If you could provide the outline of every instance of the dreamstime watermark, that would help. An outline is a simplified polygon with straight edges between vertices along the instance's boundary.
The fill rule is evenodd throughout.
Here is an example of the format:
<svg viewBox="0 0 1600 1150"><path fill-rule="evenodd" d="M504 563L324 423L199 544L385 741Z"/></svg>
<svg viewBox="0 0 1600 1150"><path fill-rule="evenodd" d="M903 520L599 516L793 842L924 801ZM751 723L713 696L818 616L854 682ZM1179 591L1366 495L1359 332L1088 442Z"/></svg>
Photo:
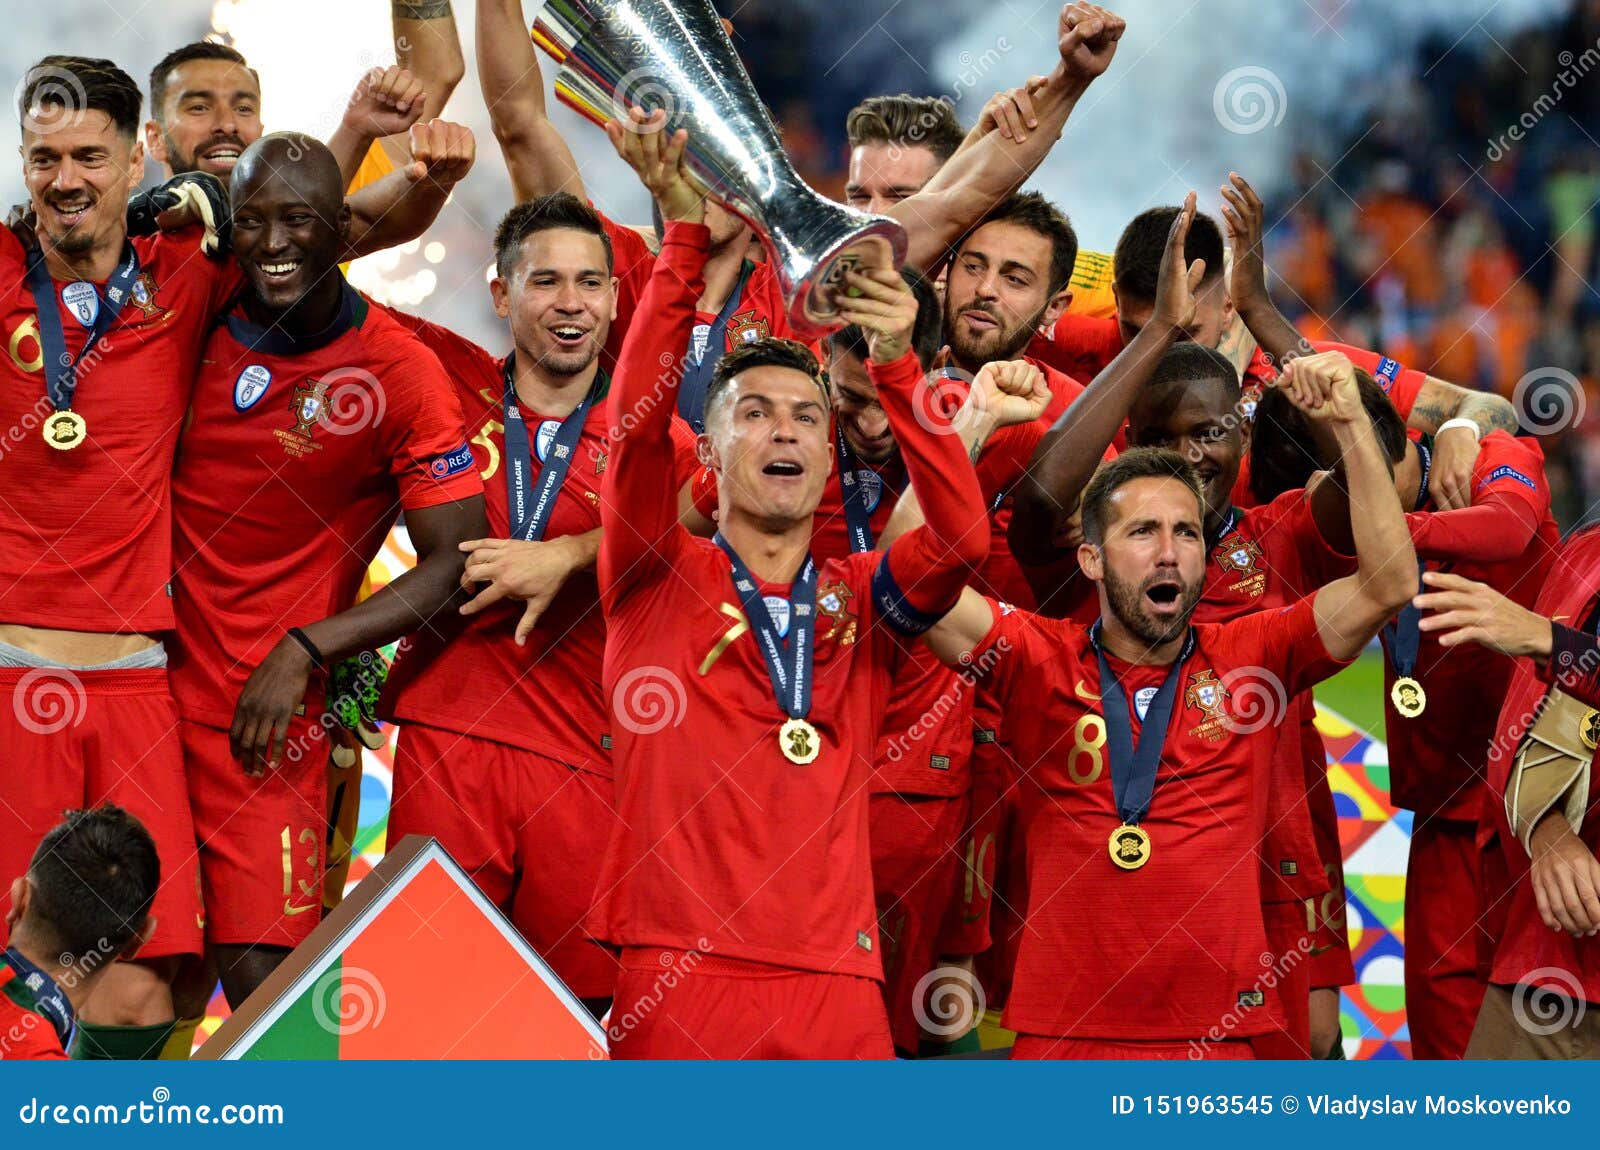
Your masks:
<svg viewBox="0 0 1600 1150"><path fill-rule="evenodd" d="M1541 93L1530 108L1525 111L1497 137L1487 143L1485 154L1489 162L1498 162L1508 154L1512 145L1519 143L1562 101L1566 93L1600 63L1600 39L1595 45L1587 48L1577 57L1569 50L1560 51L1557 58L1560 69L1547 92Z"/></svg>
<svg viewBox="0 0 1600 1150"><path fill-rule="evenodd" d="M1221 683L1231 702L1230 710L1223 716L1224 727L1233 734L1248 735L1281 724L1287 713L1289 700L1285 686L1276 674L1261 666L1247 666L1229 671L1221 677Z"/></svg>
<svg viewBox="0 0 1600 1150"><path fill-rule="evenodd" d="M317 417L317 424L331 434L341 436L354 434L380 425L387 408L386 392L379 380L365 369L351 366L338 368L320 378L324 391Z"/></svg>
<svg viewBox="0 0 1600 1150"><path fill-rule="evenodd" d="M1583 984L1572 972L1558 967L1541 967L1529 972L1512 991L1512 1014L1519 1026L1531 1035L1543 1037L1580 1025L1587 1010Z"/></svg>
<svg viewBox="0 0 1600 1150"><path fill-rule="evenodd" d="M82 722L87 710L87 695L82 681L72 669L61 667L35 667L25 672L14 687L12 703L15 717L24 728L37 735L53 735Z"/></svg>
<svg viewBox="0 0 1600 1150"><path fill-rule="evenodd" d="M82 80L73 70L57 65L46 65L28 70L13 90L11 107L19 107L25 95L30 98L24 115L31 121L30 130L37 135L47 135L76 125L82 114L88 110L88 95Z"/></svg>
<svg viewBox="0 0 1600 1150"><path fill-rule="evenodd" d="M1511 399L1512 405L1521 426L1537 435L1552 435L1579 424L1586 413L1586 398L1582 383L1573 373L1556 367L1540 367L1532 370L1521 377L1515 385Z"/></svg>
<svg viewBox="0 0 1600 1150"><path fill-rule="evenodd" d="M621 727L635 734L650 735L682 724L687 708L686 690L677 676L665 667L649 665L635 668L621 676L613 691L611 701L612 711Z"/></svg>
<svg viewBox="0 0 1600 1150"><path fill-rule="evenodd" d="M696 968L714 949L705 936L697 939L695 948L683 951L661 950L659 959L662 969L653 980L649 988L624 1008L621 1003L614 1003L607 1020L607 1036L611 1043L621 1041L626 1035L639 1027L663 1002L666 992L677 987L680 981Z"/></svg>
<svg viewBox="0 0 1600 1150"><path fill-rule="evenodd" d="M1263 66L1248 65L1231 70L1220 77L1213 91L1212 102L1213 113L1220 125L1231 133L1245 135L1257 133L1269 127L1276 127L1283 121L1287 108L1287 97L1283 83L1276 73Z"/></svg>
<svg viewBox="0 0 1600 1150"><path fill-rule="evenodd" d="M1231 1036L1253 1011L1265 1007L1267 994L1277 989L1299 965L1310 957L1313 947L1311 939L1303 935L1296 939L1294 947L1278 957L1267 951L1260 954L1259 962L1263 969L1249 989L1238 992L1236 1006L1224 1014L1203 1038L1189 1042L1189 1060L1201 1060L1206 1058L1211 1046L1221 1042L1234 1040Z"/></svg>
<svg viewBox="0 0 1600 1150"><path fill-rule="evenodd" d="M340 965L331 968L318 978L311 991L312 1018L324 1032L341 1037L352 1035L381 1025L387 1011L387 995L381 980L376 974L364 968Z"/></svg>
<svg viewBox="0 0 1600 1150"><path fill-rule="evenodd" d="M930 970L919 979L912 992L913 1014L919 1026L929 1035L940 1038L953 1038L965 1035L975 1027L987 1009L987 1000L982 985L972 972L961 966L943 965Z"/></svg>
<svg viewBox="0 0 1600 1150"><path fill-rule="evenodd" d="M674 404L685 364L683 356L671 353L662 353L658 359L658 365L662 370L650 392L639 397L628 409L620 414L614 424L609 428L602 444L591 448L591 462L598 462L599 457L608 448L622 441L648 419L663 402Z"/></svg>

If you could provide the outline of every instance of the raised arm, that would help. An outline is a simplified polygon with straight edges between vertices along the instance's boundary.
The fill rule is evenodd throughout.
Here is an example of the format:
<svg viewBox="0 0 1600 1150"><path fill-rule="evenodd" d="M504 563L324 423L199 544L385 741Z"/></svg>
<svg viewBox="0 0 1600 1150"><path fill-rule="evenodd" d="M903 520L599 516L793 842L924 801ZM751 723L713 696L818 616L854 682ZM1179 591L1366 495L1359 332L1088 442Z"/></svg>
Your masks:
<svg viewBox="0 0 1600 1150"><path fill-rule="evenodd" d="M1326 650L1337 659L1353 659L1417 590L1417 560L1387 461L1370 419L1362 405L1353 366L1343 355L1329 352L1300 358L1286 366L1278 384L1310 419L1332 423L1340 449L1350 501L1357 571L1318 590L1314 604L1317 626Z"/></svg>
<svg viewBox="0 0 1600 1150"><path fill-rule="evenodd" d="M586 192L570 147L547 116L545 95L537 55L523 19L521 0L478 0L475 39L479 80L491 125L507 166L516 198L520 201L563 190L583 199Z"/></svg>
<svg viewBox="0 0 1600 1150"><path fill-rule="evenodd" d="M671 428L697 301L704 287L704 265L709 246L702 197L679 167L688 133L682 129L669 140L663 140L664 113L658 110L646 119L634 108L628 130L614 120L606 130L620 156L632 167L661 206L667 228L656 263L623 345L607 408L612 440L601 500L602 534L597 569L602 595L612 601L636 580L666 564L671 535L687 536L678 521L678 494L672 482L676 457Z"/></svg>
<svg viewBox="0 0 1600 1150"><path fill-rule="evenodd" d="M1109 67L1126 22L1100 6L1086 3L1069 3L1062 8L1058 23L1059 63L1044 85L1030 94L1036 126L1021 138L995 130L962 147L919 192L887 210L907 228L909 240L907 263L930 271L943 262L951 246L994 205L1020 187L1036 169L1058 139L1074 107L1091 82Z"/></svg>
<svg viewBox="0 0 1600 1150"><path fill-rule="evenodd" d="M421 85L426 100L421 115L428 119L442 116L446 105L465 74L465 62L450 0L391 0L392 31L397 65L409 71Z"/></svg>
<svg viewBox="0 0 1600 1150"><path fill-rule="evenodd" d="M426 103L421 82L407 69L397 65L387 68L373 68L362 76L350 98L340 124L326 142L337 160L346 188L354 181L373 143L389 136L407 132L420 118Z"/></svg>
<svg viewBox="0 0 1600 1150"><path fill-rule="evenodd" d="M352 218L347 240L349 259L403 244L424 234L444 207L455 185L469 173L475 158L475 139L467 127L438 120L414 125L409 129L410 157L404 167L349 195Z"/></svg>
<svg viewBox="0 0 1600 1150"><path fill-rule="evenodd" d="M918 391L926 387L923 370L910 344L917 313L917 300L896 270L882 267L848 273L849 296L841 297L841 320L861 327L868 334L868 369L913 486L923 491L925 522L896 540L879 559L872 586L875 610L889 627L906 634L922 634L956 603L970 571L988 557L990 530L978 480L957 431L919 400Z"/></svg>
<svg viewBox="0 0 1600 1150"><path fill-rule="evenodd" d="M1195 294L1206 267L1203 260L1185 263L1184 246L1196 209L1196 193L1190 192L1171 228L1158 277L1157 293L1152 318L1046 432L1015 494L1008 542L1019 563L1042 564L1059 557L1052 541L1073 510L1108 447L1124 425L1135 398L1150 379L1163 355L1193 319L1196 307Z"/></svg>

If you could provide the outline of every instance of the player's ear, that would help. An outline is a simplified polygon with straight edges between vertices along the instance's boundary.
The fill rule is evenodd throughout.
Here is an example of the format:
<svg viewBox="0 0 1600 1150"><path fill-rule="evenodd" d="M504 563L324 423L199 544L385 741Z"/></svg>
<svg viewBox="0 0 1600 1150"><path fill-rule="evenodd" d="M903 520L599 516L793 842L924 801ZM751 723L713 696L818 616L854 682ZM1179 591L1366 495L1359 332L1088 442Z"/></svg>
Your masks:
<svg viewBox="0 0 1600 1150"><path fill-rule="evenodd" d="M503 320L510 317L510 286L504 279L497 275L490 282L491 295L496 315ZM615 316L615 306L613 306L613 319Z"/></svg>
<svg viewBox="0 0 1600 1150"><path fill-rule="evenodd" d="M1048 328L1056 322L1067 310L1073 298L1073 292L1070 285L1064 287L1049 299L1039 324L1043 328Z"/></svg>
<svg viewBox="0 0 1600 1150"><path fill-rule="evenodd" d="M145 151L143 142L135 138L132 147L129 160L128 171L130 188L136 188L143 180L145 171L144 162Z"/></svg>
<svg viewBox="0 0 1600 1150"><path fill-rule="evenodd" d="M702 432L697 436L696 443L697 458L701 465L714 471L721 472L721 461L713 440L707 432Z"/></svg>
<svg viewBox="0 0 1600 1150"><path fill-rule="evenodd" d="M1102 581L1104 574L1104 562L1103 551L1098 545L1085 541L1079 545L1077 555L1080 568L1086 577L1096 582Z"/></svg>
<svg viewBox="0 0 1600 1150"><path fill-rule="evenodd" d="M620 286L620 278L613 276L611 280L611 308L609 321L614 323L617 319L619 314L618 302Z"/></svg>
<svg viewBox="0 0 1600 1150"><path fill-rule="evenodd" d="M15 933L14 928L25 912L31 892L31 886L25 876L18 876L11 882L9 908L4 919L9 933Z"/></svg>
<svg viewBox="0 0 1600 1150"><path fill-rule="evenodd" d="M146 122L144 126L144 137L147 153L153 160L160 164L168 164L169 158L164 137L157 122L153 119Z"/></svg>
<svg viewBox="0 0 1600 1150"><path fill-rule="evenodd" d="M338 235L342 247L348 247L350 230L353 216L349 206L347 202L341 204L338 214Z"/></svg>

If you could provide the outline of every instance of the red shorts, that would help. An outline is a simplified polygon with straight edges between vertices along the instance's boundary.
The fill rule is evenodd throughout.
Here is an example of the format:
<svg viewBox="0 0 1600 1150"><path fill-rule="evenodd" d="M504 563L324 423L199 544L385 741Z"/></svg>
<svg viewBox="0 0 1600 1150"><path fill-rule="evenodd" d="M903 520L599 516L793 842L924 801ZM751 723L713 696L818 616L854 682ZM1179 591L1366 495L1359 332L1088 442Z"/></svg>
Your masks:
<svg viewBox="0 0 1600 1150"><path fill-rule="evenodd" d="M1262 970L1263 985L1270 980L1274 984L1269 993L1277 997L1285 1020L1283 1028L1251 1037L1248 1042L1256 1059L1290 1060L1311 1058L1309 1005L1312 938L1307 922L1307 910L1305 902L1285 901L1262 904L1262 910L1272 962Z"/></svg>
<svg viewBox="0 0 1600 1150"><path fill-rule="evenodd" d="M53 668L2 668L0 676L0 802L0 891L7 891L13 879L24 874L43 835L61 822L64 811L114 802L141 820L155 842L161 863L161 884L154 903L155 934L138 955L147 958L200 953L202 943L196 870L195 835L186 792L176 710L165 669L82 671ZM9 933L0 920L0 947Z"/></svg>
<svg viewBox="0 0 1600 1150"><path fill-rule="evenodd" d="M1309 979L1312 989L1338 988L1356 982L1349 943L1342 847L1330 786L1325 766L1321 769L1308 769L1308 797L1318 852L1329 887L1328 891L1310 901L1310 920L1313 924Z"/></svg>
<svg viewBox="0 0 1600 1150"><path fill-rule="evenodd" d="M975 743L973 761L974 825L993 838L988 844L993 867L989 893L988 930L990 945L977 958L975 966L990 1009L1002 1009L1007 999L1023 935L1028 896L1026 853L1026 828L1023 822L1022 789L1038 787L1031 779L1020 777L1018 767L1004 744L992 741ZM974 719L976 728L994 730L1000 719L987 695L981 691L976 697Z"/></svg>
<svg viewBox="0 0 1600 1150"><path fill-rule="evenodd" d="M988 739L974 742L967 820L958 849L960 871L957 884L957 898L950 907L941 934L939 949L950 955L978 955L990 948L993 887L998 862L999 832L1004 812L1004 784L997 759L1004 752Z"/></svg>
<svg viewBox="0 0 1600 1150"><path fill-rule="evenodd" d="M896 1047L914 1055L920 1044L922 1026L917 1017L916 989L921 979L937 966L942 931L961 878L956 854L968 807L967 796L911 798L889 793L870 795L869 820L873 878L885 973L884 996Z"/></svg>
<svg viewBox="0 0 1600 1150"><path fill-rule="evenodd" d="M581 998L610 997L617 979L617 962L607 950L590 940L582 925L590 910L608 840L616 822L613 780L522 748L413 723L404 725L397 741L388 834L392 843L411 833L433 836L509 919L568 988Z"/></svg>
<svg viewBox="0 0 1600 1150"><path fill-rule="evenodd" d="M1012 1049L1013 1060L1212 1060L1250 1060L1256 1057L1249 1041L1229 1040L1217 1042L1170 1042L1118 1041L1091 1039L1057 1038L1019 1034Z"/></svg>
<svg viewBox="0 0 1600 1150"><path fill-rule="evenodd" d="M894 1055L880 987L874 979L780 967L667 948L625 948L607 1030L612 1059L888 1059Z"/></svg>
<svg viewBox="0 0 1600 1150"><path fill-rule="evenodd" d="M1476 843L1477 825L1469 821L1417 816L1411 838L1405 890L1405 1002L1413 1059L1461 1059L1465 1051L1486 990L1478 965L1483 869Z"/></svg>
<svg viewBox="0 0 1600 1150"><path fill-rule="evenodd" d="M258 777L248 776L230 753L228 731L185 720L180 727L196 835L200 843L200 867L206 914L206 938L212 944L232 946L263 945L293 947L303 940L320 921L327 821L326 786L329 744L319 724L297 717L290 722L283 763Z"/></svg>

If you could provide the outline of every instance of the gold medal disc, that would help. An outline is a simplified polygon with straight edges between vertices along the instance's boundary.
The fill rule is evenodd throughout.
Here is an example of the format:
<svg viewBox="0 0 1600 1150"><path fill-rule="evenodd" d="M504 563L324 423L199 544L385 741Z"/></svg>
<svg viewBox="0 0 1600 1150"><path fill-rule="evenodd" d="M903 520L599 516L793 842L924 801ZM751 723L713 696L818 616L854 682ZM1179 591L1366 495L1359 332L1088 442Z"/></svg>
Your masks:
<svg viewBox="0 0 1600 1150"><path fill-rule="evenodd" d="M1150 859L1152 848L1150 836L1139 826L1124 824L1113 830L1108 842L1108 852L1112 862L1120 869L1135 870L1144 866Z"/></svg>
<svg viewBox="0 0 1600 1150"><path fill-rule="evenodd" d="M87 423L83 416L73 410L57 410L47 416L44 422L42 434L46 443L53 448L64 451L75 449L85 441L87 434Z"/></svg>
<svg viewBox="0 0 1600 1150"><path fill-rule="evenodd" d="M781 753L790 761L799 765L811 764L818 756L821 748L820 734L806 719L790 717L781 727L778 736Z"/></svg>
<svg viewBox="0 0 1600 1150"><path fill-rule="evenodd" d="M1426 694L1420 683L1410 676L1404 676L1397 679L1391 688L1390 697L1396 711L1405 718L1416 718L1425 711L1427 700Z"/></svg>
<svg viewBox="0 0 1600 1150"><path fill-rule="evenodd" d="M1588 750L1593 751L1600 749L1600 710L1590 708L1586 711L1580 722L1579 732L1582 743Z"/></svg>

